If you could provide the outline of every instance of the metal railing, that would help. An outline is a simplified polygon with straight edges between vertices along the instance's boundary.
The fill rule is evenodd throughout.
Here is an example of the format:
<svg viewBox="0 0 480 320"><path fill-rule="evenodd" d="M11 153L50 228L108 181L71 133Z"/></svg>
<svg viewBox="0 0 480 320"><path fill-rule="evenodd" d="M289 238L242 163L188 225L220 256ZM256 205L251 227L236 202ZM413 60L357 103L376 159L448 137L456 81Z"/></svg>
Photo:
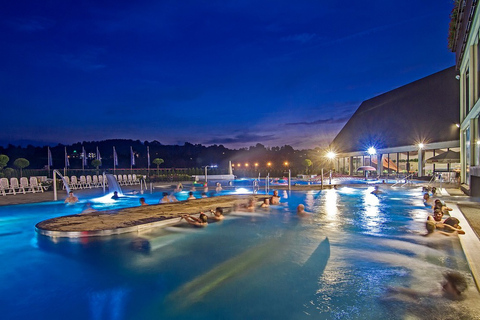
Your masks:
<svg viewBox="0 0 480 320"><path fill-rule="evenodd" d="M391 186L392 188L401 183L404 183L399 187L403 187L408 184L412 184L411 183L408 179L414 176L414 174L411 174L407 176L406 177L401 179Z"/></svg>

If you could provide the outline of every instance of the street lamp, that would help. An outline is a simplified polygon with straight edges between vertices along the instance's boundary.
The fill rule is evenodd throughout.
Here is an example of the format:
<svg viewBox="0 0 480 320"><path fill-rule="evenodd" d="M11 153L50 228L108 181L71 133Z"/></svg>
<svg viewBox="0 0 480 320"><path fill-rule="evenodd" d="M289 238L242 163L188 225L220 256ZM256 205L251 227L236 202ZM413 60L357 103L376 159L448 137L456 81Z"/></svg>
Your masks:
<svg viewBox="0 0 480 320"><path fill-rule="evenodd" d="M326 156L331 160L332 160L336 157L336 153L332 151L329 151Z"/></svg>

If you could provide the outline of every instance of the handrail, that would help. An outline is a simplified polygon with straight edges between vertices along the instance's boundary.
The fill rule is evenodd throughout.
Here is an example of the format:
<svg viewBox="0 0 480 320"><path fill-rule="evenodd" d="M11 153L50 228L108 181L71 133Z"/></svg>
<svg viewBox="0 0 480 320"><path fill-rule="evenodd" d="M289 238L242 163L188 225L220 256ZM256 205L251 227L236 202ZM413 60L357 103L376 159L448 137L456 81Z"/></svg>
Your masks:
<svg viewBox="0 0 480 320"><path fill-rule="evenodd" d="M427 186L430 186L431 183L434 184L431 182L436 180L436 175L434 174L427 184Z"/></svg>
<svg viewBox="0 0 480 320"><path fill-rule="evenodd" d="M402 185L400 186L402 187L408 184L409 182L408 178L411 177L413 177L414 174L410 174L412 175L407 175L409 176L405 177L405 183Z"/></svg>
<svg viewBox="0 0 480 320"><path fill-rule="evenodd" d="M398 184L402 183L403 180L407 181L400 187L402 187L407 184L408 184L408 178L413 176L415 174L411 174L409 175L397 182L391 186L392 188L396 186Z"/></svg>

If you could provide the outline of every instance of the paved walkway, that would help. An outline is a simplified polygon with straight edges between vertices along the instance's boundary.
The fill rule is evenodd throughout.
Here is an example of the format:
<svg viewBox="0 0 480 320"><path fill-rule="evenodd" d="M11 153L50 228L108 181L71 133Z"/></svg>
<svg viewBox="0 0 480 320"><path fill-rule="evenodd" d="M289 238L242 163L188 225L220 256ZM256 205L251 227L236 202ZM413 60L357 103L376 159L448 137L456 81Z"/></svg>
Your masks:
<svg viewBox="0 0 480 320"><path fill-rule="evenodd" d="M456 204L470 225L476 235L480 240L480 198L475 198L467 196L462 192L458 189L445 189L448 194L444 195L440 195L437 197L447 202Z"/></svg>

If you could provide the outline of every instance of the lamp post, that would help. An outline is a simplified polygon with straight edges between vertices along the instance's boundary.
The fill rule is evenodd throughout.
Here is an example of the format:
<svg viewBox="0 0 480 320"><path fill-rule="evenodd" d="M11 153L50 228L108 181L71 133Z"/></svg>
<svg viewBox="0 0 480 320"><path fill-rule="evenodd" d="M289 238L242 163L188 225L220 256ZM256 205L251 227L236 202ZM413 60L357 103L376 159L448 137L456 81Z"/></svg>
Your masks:
<svg viewBox="0 0 480 320"><path fill-rule="evenodd" d="M336 153L332 151L329 151L326 156L327 156L328 159L333 162L336 157ZM331 184L332 180L332 172L330 169L329 176L329 184ZM322 186L323 184L323 171L322 173Z"/></svg>
<svg viewBox="0 0 480 320"><path fill-rule="evenodd" d="M368 147L367 153L369 154L370 158L370 166L372 166L372 155L375 155L376 153L376 149L374 147L370 147L369 149ZM368 177L368 171L366 171L366 180ZM378 166L378 163L377 164Z"/></svg>
<svg viewBox="0 0 480 320"><path fill-rule="evenodd" d="M423 175L423 151L424 145L423 143L419 143L418 146L418 177L422 177Z"/></svg>

